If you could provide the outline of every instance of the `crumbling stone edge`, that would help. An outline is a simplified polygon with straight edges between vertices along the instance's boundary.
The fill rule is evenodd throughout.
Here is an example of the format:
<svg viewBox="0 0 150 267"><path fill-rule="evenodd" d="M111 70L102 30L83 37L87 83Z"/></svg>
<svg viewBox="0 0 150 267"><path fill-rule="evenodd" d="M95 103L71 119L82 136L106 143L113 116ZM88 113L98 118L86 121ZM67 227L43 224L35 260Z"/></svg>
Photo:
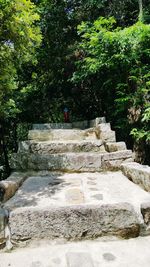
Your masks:
<svg viewBox="0 0 150 267"><path fill-rule="evenodd" d="M12 174L5 180L0 181L0 202L3 203L5 202L12 197L23 183L28 177L29 176L29 172L12 172Z"/></svg>
<svg viewBox="0 0 150 267"><path fill-rule="evenodd" d="M125 163L121 164L121 169L124 175L127 176L129 180L130 180L141 187L143 189L148 192L150 192L150 167L146 165L144 165L134 162L127 162L129 163Z"/></svg>

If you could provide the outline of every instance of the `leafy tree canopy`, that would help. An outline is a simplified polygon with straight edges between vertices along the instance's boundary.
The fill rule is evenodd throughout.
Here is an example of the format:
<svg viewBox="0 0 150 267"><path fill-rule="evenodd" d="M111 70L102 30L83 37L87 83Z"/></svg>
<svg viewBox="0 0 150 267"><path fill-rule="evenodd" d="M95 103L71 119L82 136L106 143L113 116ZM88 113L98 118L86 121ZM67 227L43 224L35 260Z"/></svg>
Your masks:
<svg viewBox="0 0 150 267"><path fill-rule="evenodd" d="M73 80L76 84L82 82L86 87L87 80L92 81L94 76L93 92L96 88L96 85L100 86L98 90L100 91L99 100L103 97L102 102L104 101L103 107L107 112L108 116L114 120L117 126L124 131L125 128L128 123L132 124L132 135L137 139L143 139L143 138L149 142L150 138L150 101L149 97L150 91L150 73L149 69L150 59L150 25L139 22L129 27L122 29L116 26L116 22L113 17L108 19L101 17L93 22L95 23L83 22L78 28L78 32L81 37L81 41L78 48L83 57L77 62L77 70L73 76Z"/></svg>
<svg viewBox="0 0 150 267"><path fill-rule="evenodd" d="M15 113L19 111L16 108L15 102L12 96L13 91L17 88L17 71L21 66L23 62L27 62L35 59L34 53L35 49L39 44L41 39L40 30L36 25L36 21L39 21L39 16L36 12L34 4L29 0L0 0L0 64L1 68L0 73L0 119L9 116L15 116Z"/></svg>

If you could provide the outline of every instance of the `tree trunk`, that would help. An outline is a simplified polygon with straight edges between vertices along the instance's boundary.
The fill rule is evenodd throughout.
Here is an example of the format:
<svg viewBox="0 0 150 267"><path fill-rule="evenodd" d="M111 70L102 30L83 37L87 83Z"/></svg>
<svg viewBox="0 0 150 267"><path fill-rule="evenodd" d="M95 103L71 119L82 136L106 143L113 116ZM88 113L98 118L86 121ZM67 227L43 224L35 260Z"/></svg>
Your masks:
<svg viewBox="0 0 150 267"><path fill-rule="evenodd" d="M139 0L139 21L143 21L143 1L141 0Z"/></svg>

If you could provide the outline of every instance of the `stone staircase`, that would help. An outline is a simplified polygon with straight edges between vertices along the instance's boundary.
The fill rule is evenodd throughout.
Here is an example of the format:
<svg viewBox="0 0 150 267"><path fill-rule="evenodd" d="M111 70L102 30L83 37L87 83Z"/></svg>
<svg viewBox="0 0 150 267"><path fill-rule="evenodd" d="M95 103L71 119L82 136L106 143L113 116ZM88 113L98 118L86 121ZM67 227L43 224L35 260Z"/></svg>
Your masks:
<svg viewBox="0 0 150 267"><path fill-rule="evenodd" d="M30 130L28 136L29 141L21 142L19 145L18 153L14 154L11 161L12 170L41 170L75 172L79 172L86 171L90 172L101 171L111 169L118 169L122 162L133 161L132 155L132 151L126 149L126 146L124 142L116 142L115 132L111 130L110 123L104 122L104 118L98 118L87 123L81 122L70 124L47 124L39 125L37 124L33 125L33 130ZM93 127L87 129L83 129L88 125L93 126ZM80 128L70 128L75 126Z"/></svg>
<svg viewBox="0 0 150 267"><path fill-rule="evenodd" d="M29 131L28 141L20 142L18 152L12 156L11 162L12 174L7 180L0 182L0 189L4 189L3 199L4 209L10 211L9 220L9 224L11 232L11 239L16 240L40 239L45 238L51 239L62 238L75 240L84 239L91 239L103 236L115 236L123 238L130 238L149 234L150 210L150 194L142 189L149 191L150 172L150 168L139 165L133 162L133 156L132 151L127 150L124 142L116 142L115 132L111 130L110 124L105 122L105 118L96 118L95 120L63 124L37 124L33 125L33 129ZM0 221L3 220L3 216L1 216Z"/></svg>

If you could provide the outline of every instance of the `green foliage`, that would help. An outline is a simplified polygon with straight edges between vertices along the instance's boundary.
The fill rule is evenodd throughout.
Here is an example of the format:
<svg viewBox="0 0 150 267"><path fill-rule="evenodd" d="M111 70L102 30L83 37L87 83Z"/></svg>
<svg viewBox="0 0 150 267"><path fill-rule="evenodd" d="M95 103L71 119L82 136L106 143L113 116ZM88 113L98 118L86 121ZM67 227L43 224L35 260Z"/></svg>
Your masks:
<svg viewBox="0 0 150 267"><path fill-rule="evenodd" d="M17 140L19 141L23 141L28 139L28 132L32 127L32 125L28 123L19 123L17 126L16 132L17 136Z"/></svg>
<svg viewBox="0 0 150 267"><path fill-rule="evenodd" d="M3 168L0 174L0 179L6 177L10 174L9 161L9 157L11 153L17 150L16 120L18 120L18 116L22 111L20 108L21 106L19 102L20 98L19 86L20 82L20 72L24 64L32 64L36 64L36 57L35 50L40 45L41 39L40 28L36 25L39 20L39 15L37 14L35 5L29 0L0 0L0 164Z"/></svg>
<svg viewBox="0 0 150 267"><path fill-rule="evenodd" d="M13 98L14 90L18 89L18 70L24 62L28 62L36 59L34 54L35 48L39 45L41 38L40 31L39 27L36 26L35 22L39 20L39 15L35 11L35 7L30 0L0 0L0 64L1 68L0 73L0 118L8 117L15 116L15 113L19 112L17 107L15 105L15 101Z"/></svg>
<svg viewBox="0 0 150 267"><path fill-rule="evenodd" d="M22 112L20 115L21 120L36 121L60 120L62 111L66 101L72 108L72 112L75 117L86 118L87 116L91 116L91 111L93 112L93 117L99 112L101 111L101 105L94 101L97 101L98 90L96 88L93 93L88 91L89 95L87 95L87 90L80 85L76 86L72 85L71 78L75 68L75 61L83 57L82 53L75 49L79 41L79 37L77 33L77 25L84 21L88 20L90 25L98 16L114 16L118 26L127 25L131 25L136 19L137 21L139 11L138 0L129 0L119 1L115 0L111 1L105 0L100 1L96 0L34 0L41 18L38 25L41 27L43 37L42 42L37 54L38 62L37 66L31 65L24 65L20 72L20 79L19 88L29 92L24 97L20 97L18 101ZM96 72L95 67L95 63L89 59L89 64L92 70ZM59 106L57 116L53 114L56 106ZM97 41L93 38L93 43ZM107 19L105 19L105 23L107 23ZM92 109L88 111L89 107ZM88 88L89 84L85 87Z"/></svg>
<svg viewBox="0 0 150 267"><path fill-rule="evenodd" d="M87 86L87 80L92 80L94 76L93 92L101 84L100 90L99 102L106 102L102 104L102 110L106 110L107 115L111 120L115 122L115 127L121 129L122 127L122 135L126 128L134 128L130 133L137 139L143 139L147 141L149 140L149 132L150 126L149 122L150 111L149 107L150 81L150 74L149 70L150 58L150 25L139 22L129 27L122 29L117 27L114 18L107 19L101 17L93 23L83 22L78 28L78 32L81 38L78 50L82 51L83 58L77 62L77 70L74 74L72 79L75 84L79 84L82 80L82 86ZM109 82L107 82L108 76L109 78Z"/></svg>

